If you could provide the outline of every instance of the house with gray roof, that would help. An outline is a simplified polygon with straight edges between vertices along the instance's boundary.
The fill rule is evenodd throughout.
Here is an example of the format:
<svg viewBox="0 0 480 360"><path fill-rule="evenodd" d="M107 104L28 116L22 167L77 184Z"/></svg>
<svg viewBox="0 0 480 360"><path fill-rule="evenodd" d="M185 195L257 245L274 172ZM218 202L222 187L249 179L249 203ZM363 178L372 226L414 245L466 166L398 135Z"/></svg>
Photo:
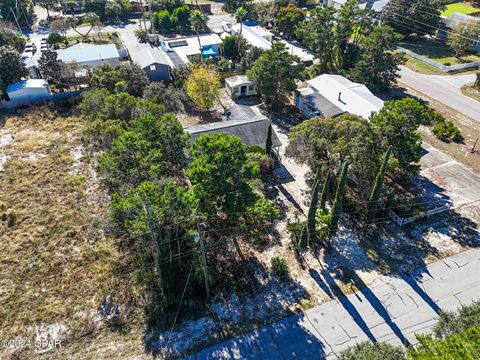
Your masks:
<svg viewBox="0 0 480 360"><path fill-rule="evenodd" d="M79 43L64 49L55 50L58 55L58 59L65 63L71 63L76 62L80 67L86 66L95 68L104 64L108 64L114 66L119 66L120 55L115 44L96 45L84 43Z"/></svg>
<svg viewBox="0 0 480 360"><path fill-rule="evenodd" d="M238 137L242 143L248 146L256 146L266 150L266 142L271 121L264 116L253 111L251 107L246 105L240 105L236 104L227 111L227 121L198 125L187 128L186 131L190 133L190 142L205 134L222 133L232 136ZM282 144L273 128L272 129L272 153L270 159L272 168L281 164L281 158L279 150Z"/></svg>
<svg viewBox="0 0 480 360"><path fill-rule="evenodd" d="M470 15L464 14L458 12L454 12L453 14L445 18L443 18L440 24L440 28L437 34L439 38L446 41L448 38L448 34L452 32L458 26L464 24L475 24L480 27L480 18L475 17ZM480 35L477 39L471 41L474 43L472 47L474 51L480 52Z"/></svg>
<svg viewBox="0 0 480 360"><path fill-rule="evenodd" d="M171 80L171 67L169 62L165 54L159 49L150 47L146 47L134 54L131 54L132 61L140 67L146 74L150 81L154 81Z"/></svg>

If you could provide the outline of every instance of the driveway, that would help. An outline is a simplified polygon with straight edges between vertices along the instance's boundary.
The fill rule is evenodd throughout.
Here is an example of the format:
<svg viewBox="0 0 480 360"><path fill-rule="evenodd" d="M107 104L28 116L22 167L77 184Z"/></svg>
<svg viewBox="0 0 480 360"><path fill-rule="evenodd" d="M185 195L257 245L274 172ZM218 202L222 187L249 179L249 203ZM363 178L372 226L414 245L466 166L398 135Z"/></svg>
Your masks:
<svg viewBox="0 0 480 360"><path fill-rule="evenodd" d="M410 273L384 277L354 293L320 305L304 313L300 313L263 328L206 349L188 358L197 360L204 359L331 359L336 358L339 352L359 342L367 340L388 342L394 344L416 344L415 334L429 331L435 323L441 310L453 310L480 298L480 249L473 249L415 270ZM336 286L333 279L324 276L326 282L320 285L331 289Z"/></svg>
<svg viewBox="0 0 480 360"><path fill-rule="evenodd" d="M421 169L420 173L421 177L428 179L430 181L422 181L422 187L428 189L433 197L444 196L455 207L478 201L480 201L480 176L476 174L457 161L428 144L423 143L424 154L420 160Z"/></svg>
<svg viewBox="0 0 480 360"><path fill-rule="evenodd" d="M436 100L441 102L458 111L470 117L475 120L480 122L480 102L466 96L461 93L461 86L475 82L475 74L454 76L450 75L431 75L421 74L402 66L401 69L399 82L402 82L418 91L423 93Z"/></svg>

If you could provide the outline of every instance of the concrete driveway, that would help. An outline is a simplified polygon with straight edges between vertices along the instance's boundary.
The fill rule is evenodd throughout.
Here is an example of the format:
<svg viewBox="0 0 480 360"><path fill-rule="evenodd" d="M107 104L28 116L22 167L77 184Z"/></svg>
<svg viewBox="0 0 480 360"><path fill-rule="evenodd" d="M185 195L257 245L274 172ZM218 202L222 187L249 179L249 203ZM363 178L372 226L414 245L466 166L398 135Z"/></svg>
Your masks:
<svg viewBox="0 0 480 360"><path fill-rule="evenodd" d="M188 358L197 360L204 359L335 359L339 352L359 342L367 340L388 342L394 344L413 344L417 342L415 334L429 331L435 323L441 310L453 310L480 298L480 274L477 270L480 265L480 249L474 249L415 270L410 273L383 277L370 286L365 287L353 294L341 297L307 311L284 319L276 323L206 349ZM332 289L336 287L334 280L323 273L324 283L318 285Z"/></svg>
<svg viewBox="0 0 480 360"><path fill-rule="evenodd" d="M422 187L427 188L432 195L439 195L444 196L456 207L476 201L480 201L480 176L476 174L457 161L428 144L423 143L424 154L420 161L421 168L420 176L426 178L430 181L422 181Z"/></svg>
<svg viewBox="0 0 480 360"><path fill-rule="evenodd" d="M431 75L421 74L402 66L400 74L401 74L399 81L423 93L436 100L441 102L458 111L470 117L475 120L480 122L480 102L466 96L461 93L461 86L475 82L475 74L454 76L450 75Z"/></svg>

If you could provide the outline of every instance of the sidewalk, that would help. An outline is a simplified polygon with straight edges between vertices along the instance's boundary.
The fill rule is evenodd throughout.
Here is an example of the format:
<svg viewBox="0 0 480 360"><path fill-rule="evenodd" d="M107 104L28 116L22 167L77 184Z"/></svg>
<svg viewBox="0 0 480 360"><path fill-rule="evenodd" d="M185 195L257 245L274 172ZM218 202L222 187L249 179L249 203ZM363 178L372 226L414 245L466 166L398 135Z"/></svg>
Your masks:
<svg viewBox="0 0 480 360"><path fill-rule="evenodd" d="M370 340L384 341L394 344L416 344L415 333L428 332L436 322L438 314L441 310L454 310L463 304L468 304L480 298L480 249L473 249L432 264L426 267L419 268L410 273L397 276L386 276L357 292L323 304L305 312L287 318L263 328L206 349L188 358L193 359L292 359L334 359L339 352L361 341ZM326 286L336 286L328 280Z"/></svg>

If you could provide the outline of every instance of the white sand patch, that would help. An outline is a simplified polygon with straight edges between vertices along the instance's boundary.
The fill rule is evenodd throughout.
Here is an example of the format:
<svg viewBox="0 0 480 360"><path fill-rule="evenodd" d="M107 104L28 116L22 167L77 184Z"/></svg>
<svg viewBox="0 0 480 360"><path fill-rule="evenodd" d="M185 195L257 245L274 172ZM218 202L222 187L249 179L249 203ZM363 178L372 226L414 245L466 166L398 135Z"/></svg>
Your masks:
<svg viewBox="0 0 480 360"><path fill-rule="evenodd" d="M4 166L7 161L8 159L9 161L10 157L6 155L2 154L0 154L0 172L3 172L4 170Z"/></svg>
<svg viewBox="0 0 480 360"><path fill-rule="evenodd" d="M5 134L0 136L0 147L6 146L12 144L14 140L13 136L9 133L7 133Z"/></svg>
<svg viewBox="0 0 480 360"><path fill-rule="evenodd" d="M33 162L43 158L47 157L47 154L43 153L28 153L22 160L29 161Z"/></svg>

